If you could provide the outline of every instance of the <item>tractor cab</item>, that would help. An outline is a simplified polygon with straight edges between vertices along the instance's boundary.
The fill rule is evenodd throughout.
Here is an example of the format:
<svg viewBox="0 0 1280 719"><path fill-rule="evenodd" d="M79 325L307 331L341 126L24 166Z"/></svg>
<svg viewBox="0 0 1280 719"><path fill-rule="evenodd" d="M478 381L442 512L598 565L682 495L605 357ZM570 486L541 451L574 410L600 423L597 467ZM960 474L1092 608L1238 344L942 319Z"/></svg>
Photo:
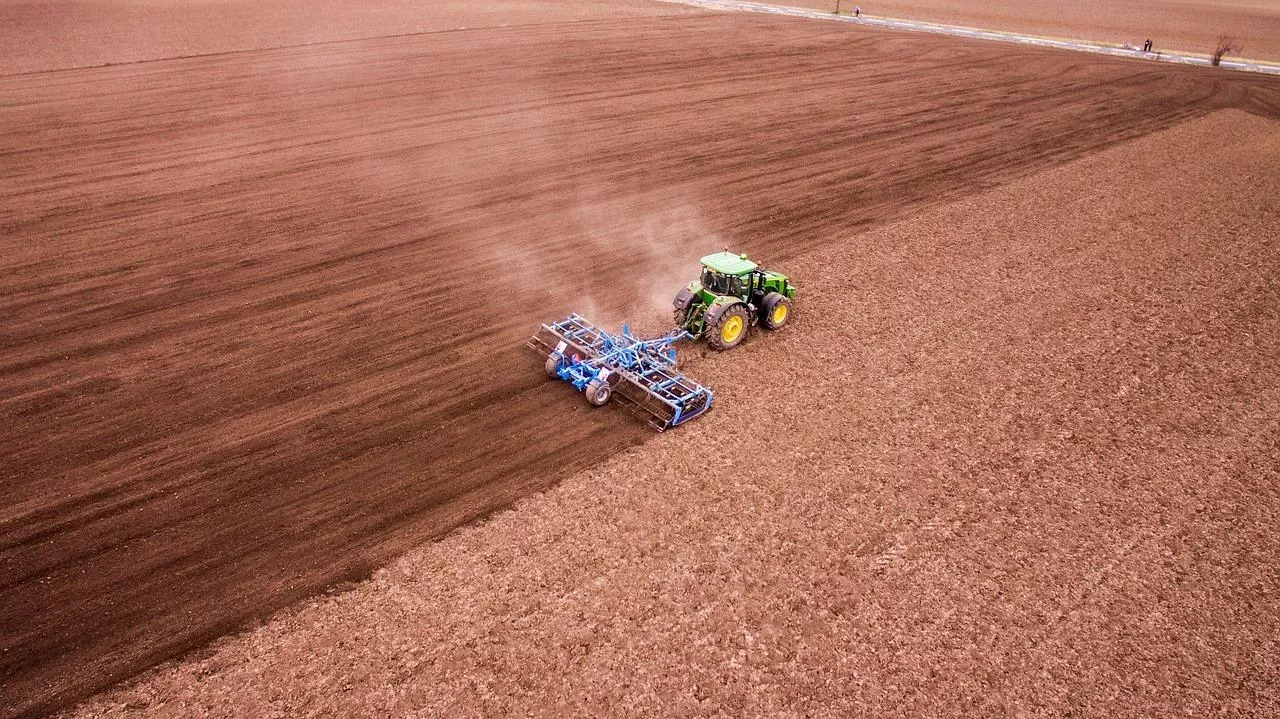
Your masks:
<svg viewBox="0 0 1280 719"><path fill-rule="evenodd" d="M727 251L705 256L700 260L703 267L700 281L703 288L714 295L746 298L754 283L753 276L757 274L758 266L743 255L736 255Z"/></svg>
<svg viewBox="0 0 1280 719"><path fill-rule="evenodd" d="M749 282L749 277L745 283L744 278L717 272L709 268L704 268L700 281L704 289L715 295L726 296L742 296L744 288Z"/></svg>

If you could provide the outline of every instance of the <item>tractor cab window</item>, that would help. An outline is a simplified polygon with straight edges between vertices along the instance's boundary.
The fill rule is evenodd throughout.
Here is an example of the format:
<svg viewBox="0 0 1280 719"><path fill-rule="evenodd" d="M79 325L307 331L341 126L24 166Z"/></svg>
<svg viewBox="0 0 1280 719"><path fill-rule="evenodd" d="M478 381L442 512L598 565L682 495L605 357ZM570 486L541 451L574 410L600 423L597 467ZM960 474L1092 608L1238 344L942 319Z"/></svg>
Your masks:
<svg viewBox="0 0 1280 719"><path fill-rule="evenodd" d="M704 268L702 273L701 284L709 291L716 294L725 294L727 290L727 277L708 268Z"/></svg>
<svg viewBox="0 0 1280 719"><path fill-rule="evenodd" d="M740 296L743 290L741 278L716 272L708 268L703 268L701 283L709 292L720 295Z"/></svg>

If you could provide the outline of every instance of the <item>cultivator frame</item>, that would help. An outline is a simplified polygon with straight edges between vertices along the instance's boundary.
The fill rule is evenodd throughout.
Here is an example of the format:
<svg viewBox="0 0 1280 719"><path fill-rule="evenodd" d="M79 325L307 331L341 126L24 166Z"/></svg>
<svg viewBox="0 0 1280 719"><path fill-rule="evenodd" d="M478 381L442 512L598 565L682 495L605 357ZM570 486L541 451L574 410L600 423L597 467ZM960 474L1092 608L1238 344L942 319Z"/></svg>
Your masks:
<svg viewBox="0 0 1280 719"><path fill-rule="evenodd" d="M705 413L712 407L714 396L712 390L687 377L676 369L675 342L692 337L687 332L678 329L656 339L638 339L625 324L620 335L610 334L579 315L572 314L557 322L543 324L527 344L546 358L547 374L571 383L575 388L586 393L591 404L602 404L615 395L661 432Z"/></svg>

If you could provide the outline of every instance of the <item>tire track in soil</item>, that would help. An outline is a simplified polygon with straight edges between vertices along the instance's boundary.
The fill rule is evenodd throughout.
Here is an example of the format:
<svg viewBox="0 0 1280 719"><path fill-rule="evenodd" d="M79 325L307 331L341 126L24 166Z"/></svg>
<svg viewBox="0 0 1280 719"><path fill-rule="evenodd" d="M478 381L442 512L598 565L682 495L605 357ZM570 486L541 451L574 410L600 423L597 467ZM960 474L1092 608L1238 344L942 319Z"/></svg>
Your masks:
<svg viewBox="0 0 1280 719"><path fill-rule="evenodd" d="M647 435L623 413L589 412L569 390L545 382L522 342L538 321L576 309L608 321L666 316L638 298L678 280L700 253L729 243L773 263L825 242L1092 152L1227 104L1275 107L1275 82L1092 58L1064 62L1052 52L886 33L859 38L802 23L756 18L691 17L441 34L0 78L0 283L0 507L0 602L6 614L0 655L4 716L46 713L335 583L359 577L407 548L495 510Z"/></svg>

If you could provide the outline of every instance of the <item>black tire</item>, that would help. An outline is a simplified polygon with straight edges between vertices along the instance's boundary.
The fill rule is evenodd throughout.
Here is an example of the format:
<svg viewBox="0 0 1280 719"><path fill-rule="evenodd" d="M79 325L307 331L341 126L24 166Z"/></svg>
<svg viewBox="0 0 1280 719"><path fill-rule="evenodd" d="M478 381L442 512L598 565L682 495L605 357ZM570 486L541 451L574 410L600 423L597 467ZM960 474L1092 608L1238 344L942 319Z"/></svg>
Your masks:
<svg viewBox="0 0 1280 719"><path fill-rule="evenodd" d="M745 305L738 303L730 306L717 316L707 329L707 335L708 344L716 350L723 351L731 349L739 345L746 335L749 322Z"/></svg>
<svg viewBox="0 0 1280 719"><path fill-rule="evenodd" d="M611 396L611 392L612 388L608 382L597 379L590 382L585 389L584 393L589 404L596 406L602 406L608 402Z"/></svg>
<svg viewBox="0 0 1280 719"><path fill-rule="evenodd" d="M678 293L673 302L673 321L677 326L684 327L692 306L697 298L694 293L689 287L685 287Z"/></svg>
<svg viewBox="0 0 1280 719"><path fill-rule="evenodd" d="M779 330L789 322L792 313L790 299L777 292L770 292L763 298L760 314L760 321L764 328L770 330Z"/></svg>
<svg viewBox="0 0 1280 719"><path fill-rule="evenodd" d="M559 375L558 373L560 362L555 356L549 356L544 366L546 373L549 378L558 379Z"/></svg>

